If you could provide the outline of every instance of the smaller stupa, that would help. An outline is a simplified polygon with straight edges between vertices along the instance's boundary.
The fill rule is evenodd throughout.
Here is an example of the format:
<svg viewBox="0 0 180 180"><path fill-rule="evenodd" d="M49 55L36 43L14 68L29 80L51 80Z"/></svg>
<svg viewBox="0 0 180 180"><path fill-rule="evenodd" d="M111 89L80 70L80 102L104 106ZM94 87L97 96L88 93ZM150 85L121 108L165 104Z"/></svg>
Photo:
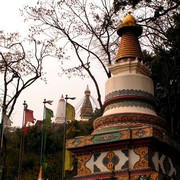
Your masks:
<svg viewBox="0 0 180 180"><path fill-rule="evenodd" d="M84 93L85 95L84 100L82 106L80 110L80 116L81 120L86 121L90 119L92 115L93 111L92 102L91 104L90 97L91 93L89 89L89 88L88 84L87 87Z"/></svg>
<svg viewBox="0 0 180 180"><path fill-rule="evenodd" d="M56 114L55 123L58 124L66 122L65 121L65 103L66 103L64 98L63 95L62 95L58 103Z"/></svg>

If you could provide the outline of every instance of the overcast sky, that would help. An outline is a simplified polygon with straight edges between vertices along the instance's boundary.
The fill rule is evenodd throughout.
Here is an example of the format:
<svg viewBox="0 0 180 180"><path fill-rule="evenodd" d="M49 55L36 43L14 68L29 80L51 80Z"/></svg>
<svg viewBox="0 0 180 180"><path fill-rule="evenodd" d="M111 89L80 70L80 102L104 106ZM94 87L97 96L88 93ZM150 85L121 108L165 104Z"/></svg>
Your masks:
<svg viewBox="0 0 180 180"><path fill-rule="evenodd" d="M50 108L56 113L58 102L62 94L65 96L66 94L71 97L76 97L76 100L68 102L76 106L77 106L84 96L84 92L88 84L92 96L97 99L95 88L93 84L90 79L83 80L78 78L73 78L69 79L64 76L62 77L58 76L59 69L59 64L55 61L47 61L45 64L44 69L47 73L46 78L47 76L47 84L40 80L37 81L29 87L23 92L19 98L13 114L11 119L14 126L22 126L23 108L23 104L24 100L28 103L28 108L34 111L34 117L38 120L42 120L43 112L43 100L45 99L49 100L53 100L52 106L47 106ZM36 2L36 0L1 0L0 13L0 30L5 33L10 32L20 32L24 37L28 32L28 25L24 23L22 18L20 15L19 9L23 7L23 5L28 4L32 4ZM104 92L104 81L101 76L101 73L99 73L99 79L101 83L102 92ZM105 94L102 94L103 99Z"/></svg>

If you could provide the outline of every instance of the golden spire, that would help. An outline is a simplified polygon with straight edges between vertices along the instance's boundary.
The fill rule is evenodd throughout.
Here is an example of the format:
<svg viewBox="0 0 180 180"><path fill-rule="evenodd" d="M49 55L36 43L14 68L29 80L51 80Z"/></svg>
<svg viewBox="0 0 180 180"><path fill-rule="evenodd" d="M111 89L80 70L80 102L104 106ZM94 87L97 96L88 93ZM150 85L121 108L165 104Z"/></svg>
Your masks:
<svg viewBox="0 0 180 180"><path fill-rule="evenodd" d="M123 59L126 60L127 58L131 58L135 59L137 58L141 61L143 58L140 46L138 39L138 35L139 37L142 33L142 28L140 25L136 24L136 20L131 14L131 12L130 11L126 17L125 17L123 21L117 28L117 32L120 37L121 37L121 41L119 47L116 57L115 62L116 63L120 62L122 58Z"/></svg>
<svg viewBox="0 0 180 180"><path fill-rule="evenodd" d="M131 12L128 12L128 16L127 14L123 21L123 24L128 24L128 23L136 25L136 20L131 14Z"/></svg>
<svg viewBox="0 0 180 180"><path fill-rule="evenodd" d="M87 87L84 93L86 93L84 94L90 96L90 92L91 93L89 89L89 88L88 84Z"/></svg>

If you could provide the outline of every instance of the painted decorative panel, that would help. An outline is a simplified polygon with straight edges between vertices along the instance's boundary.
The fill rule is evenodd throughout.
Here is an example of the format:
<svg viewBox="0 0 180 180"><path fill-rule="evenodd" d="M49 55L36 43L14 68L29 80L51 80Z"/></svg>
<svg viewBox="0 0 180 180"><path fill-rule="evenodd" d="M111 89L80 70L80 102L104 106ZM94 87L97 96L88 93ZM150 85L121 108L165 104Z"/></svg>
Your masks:
<svg viewBox="0 0 180 180"><path fill-rule="evenodd" d="M87 136L80 136L73 139L68 139L67 142L66 147L69 148L75 148L88 145L99 144L111 142L128 139L130 138L130 130L128 129L122 129L124 130L109 133L105 133L93 135Z"/></svg>
<svg viewBox="0 0 180 180"><path fill-rule="evenodd" d="M91 155L83 155L78 157L78 167L80 175L88 174L105 172L110 171L114 169L115 171L120 170L129 169L127 168L134 170L141 169L145 169L149 168L148 153L148 147L139 147L134 149L126 150L117 150L104 152L96 153L90 156Z"/></svg>
<svg viewBox="0 0 180 180"><path fill-rule="evenodd" d="M93 137L92 140L94 144L98 143L98 144L106 142L116 141L122 139L120 140L124 139L128 139L130 136L129 130L127 129L125 130L123 130L115 132L108 133L98 134Z"/></svg>
<svg viewBox="0 0 180 180"><path fill-rule="evenodd" d="M116 151L111 151L99 153L96 153L92 155L91 156L87 155L78 156L78 175L82 175L96 173L111 171L112 169L116 170L120 170L127 169L128 167L128 150L114 150Z"/></svg>
<svg viewBox="0 0 180 180"><path fill-rule="evenodd" d="M175 169L172 161L171 158L170 158L163 154L158 153L160 152L155 152L153 157L152 158L153 163L156 171L157 171L169 176L170 177L172 177L176 175L176 169Z"/></svg>
<svg viewBox="0 0 180 180"><path fill-rule="evenodd" d="M108 133L104 134L101 134L94 136L92 140L94 143L98 143L109 142L121 139L122 135L120 132L113 132L115 133L106 134Z"/></svg>
<svg viewBox="0 0 180 180"><path fill-rule="evenodd" d="M138 156L139 154L140 159L139 157L139 161L136 162L133 169L144 169L149 167L148 162L148 147L137 147L139 148L135 148L134 151Z"/></svg>
<svg viewBox="0 0 180 180"><path fill-rule="evenodd" d="M145 169L149 167L148 162L148 147L137 147L139 148L130 149L129 152L129 169Z"/></svg>
<svg viewBox="0 0 180 180"><path fill-rule="evenodd" d="M118 90L110 93L106 95L105 100L105 102L110 99L114 99L116 97L127 97L131 96L136 97L141 97L149 100L150 101L155 102L154 97L153 95L147 92L141 90L131 89L124 89L122 90Z"/></svg>
<svg viewBox="0 0 180 180"><path fill-rule="evenodd" d="M143 146L145 147L135 147L132 149L125 149L110 151L96 153L88 155L79 155L78 158L78 176L90 175L95 174L101 174L105 173L110 172L113 170L117 171L116 172L129 170L132 174L131 179L134 180L154 180L159 179L159 174L165 175L172 178L177 175L176 174L176 169L175 169L172 161L169 157L164 154L157 152L152 151L152 149L147 146ZM142 175L133 175L133 172L140 172L144 170L148 170L147 173L143 173ZM152 170L156 171L157 173L156 175Z"/></svg>
<svg viewBox="0 0 180 180"><path fill-rule="evenodd" d="M113 142L121 140L135 139L139 139L143 138L152 137L162 142L164 142L168 144L173 147L179 151L180 151L180 145L174 141L168 136L166 131L164 129L152 126L135 127L136 123L131 122L129 125L130 126L135 126L132 128L125 128L124 125L126 126L129 124L127 123L122 123L118 124L118 122L112 124L113 128L115 126L119 126L124 127L124 129L119 129L113 132L106 132L99 134L95 134L87 136L79 136L73 139L68 139L67 142L66 146L68 149L72 148L76 148L83 147L88 145L89 146L97 144L100 144L109 142ZM108 128L109 126L108 130L112 129L109 123ZM105 129L107 126L105 123L104 125ZM100 128L104 128L102 124Z"/></svg>
<svg viewBox="0 0 180 180"><path fill-rule="evenodd" d="M146 102L143 100L130 99L126 99L124 100L120 100L122 101L112 103L106 106L105 110L103 111L106 112L108 110L121 107L141 107L149 109L155 111L155 109L153 105L151 105L151 103Z"/></svg>
<svg viewBox="0 0 180 180"><path fill-rule="evenodd" d="M90 160L89 159L93 156L91 155L81 155L83 156L79 156L78 159L78 175L84 175L92 173L91 172L91 170L86 167L86 162Z"/></svg>
<svg viewBox="0 0 180 180"><path fill-rule="evenodd" d="M130 178L130 180L159 180L159 176L157 172L152 172L154 173L149 173L138 175L132 175Z"/></svg>
<svg viewBox="0 0 180 180"><path fill-rule="evenodd" d="M145 137L151 137L153 134L153 128L151 127L140 127L142 128L137 128L132 130L132 137L133 139Z"/></svg>
<svg viewBox="0 0 180 180"><path fill-rule="evenodd" d="M119 123L119 127L123 126L124 128L128 123L130 124L131 122L132 126L132 127L136 127L136 124L140 124L144 126L148 126L149 125L154 126L158 126L162 128L166 128L166 124L165 120L157 116L152 115L148 114L138 113L116 113L118 114L105 115L107 116L100 117L95 120L93 124L94 130L93 134L94 133L97 133L99 129L101 129L103 126L106 127L107 130L111 124L117 125L115 124Z"/></svg>
<svg viewBox="0 0 180 180"><path fill-rule="evenodd" d="M89 145L93 144L92 139L93 136L89 135L91 136L79 136L73 139L68 139L67 142L66 146L67 148L69 147L73 148L71 147L78 147L82 146Z"/></svg>

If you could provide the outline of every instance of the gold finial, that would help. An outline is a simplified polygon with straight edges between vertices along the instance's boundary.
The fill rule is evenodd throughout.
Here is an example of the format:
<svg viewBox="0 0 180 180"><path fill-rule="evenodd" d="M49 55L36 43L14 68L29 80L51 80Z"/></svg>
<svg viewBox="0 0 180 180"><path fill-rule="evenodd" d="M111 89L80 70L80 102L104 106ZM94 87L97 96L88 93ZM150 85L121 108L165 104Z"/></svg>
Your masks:
<svg viewBox="0 0 180 180"><path fill-rule="evenodd" d="M87 87L84 93L87 95L90 95L91 91L90 93L89 86L87 84Z"/></svg>
<svg viewBox="0 0 180 180"><path fill-rule="evenodd" d="M131 14L131 12L128 12L128 16L127 14L123 21L123 24L130 23L136 25L136 20Z"/></svg>

